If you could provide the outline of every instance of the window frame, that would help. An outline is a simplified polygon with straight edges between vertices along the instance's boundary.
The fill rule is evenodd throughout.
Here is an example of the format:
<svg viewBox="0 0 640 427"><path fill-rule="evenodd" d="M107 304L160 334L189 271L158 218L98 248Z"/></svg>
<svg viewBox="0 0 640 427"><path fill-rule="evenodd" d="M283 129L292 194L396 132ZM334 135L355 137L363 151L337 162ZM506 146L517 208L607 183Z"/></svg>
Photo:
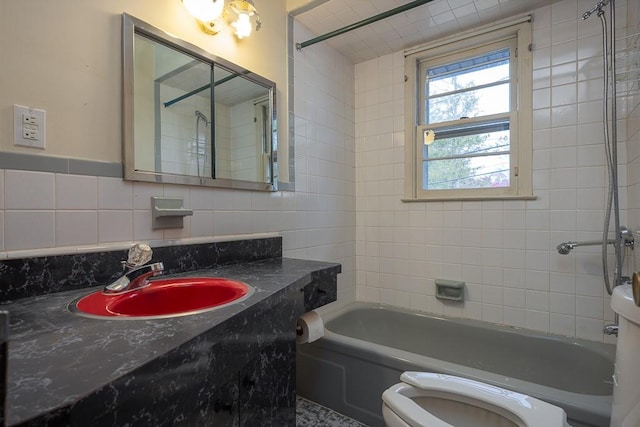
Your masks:
<svg viewBox="0 0 640 427"><path fill-rule="evenodd" d="M524 16L514 20L501 22L440 40L405 52L405 74L406 78L405 101L405 196L402 201L521 199L534 199L532 188L532 76L531 31L530 16ZM480 121L485 122L490 115L431 124L422 123L425 108L426 70L442 64L450 63L500 48L510 46L510 75L511 87L510 112L498 114L509 118L510 138L510 187L487 188L422 190L422 149L423 145L422 132L427 129L435 130L455 124L465 125Z"/></svg>

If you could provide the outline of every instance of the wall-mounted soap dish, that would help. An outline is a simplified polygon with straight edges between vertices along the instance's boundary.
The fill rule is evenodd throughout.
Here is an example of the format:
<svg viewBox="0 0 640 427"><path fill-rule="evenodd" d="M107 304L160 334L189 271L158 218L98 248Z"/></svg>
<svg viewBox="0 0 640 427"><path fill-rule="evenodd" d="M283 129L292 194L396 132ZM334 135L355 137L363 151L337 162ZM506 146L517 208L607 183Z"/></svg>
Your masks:
<svg viewBox="0 0 640 427"><path fill-rule="evenodd" d="M435 279L436 289L436 298L446 300L464 302L464 290L465 282L452 280L442 279Z"/></svg>
<svg viewBox="0 0 640 427"><path fill-rule="evenodd" d="M184 228L183 217L193 215L193 210L184 208L182 198L160 197L151 197L152 217L152 229L180 228Z"/></svg>

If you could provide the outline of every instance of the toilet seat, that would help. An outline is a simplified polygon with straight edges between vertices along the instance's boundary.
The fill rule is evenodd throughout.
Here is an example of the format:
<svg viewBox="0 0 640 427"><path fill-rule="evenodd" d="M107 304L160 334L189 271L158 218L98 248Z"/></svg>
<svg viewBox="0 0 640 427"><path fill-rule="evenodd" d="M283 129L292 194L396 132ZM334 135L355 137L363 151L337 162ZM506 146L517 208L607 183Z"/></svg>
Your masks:
<svg viewBox="0 0 640 427"><path fill-rule="evenodd" d="M501 416L518 426L527 427L567 427L566 414L563 409L529 396L472 380L443 374L419 372L406 372L401 375L402 382L391 387L383 393L383 412L390 410L395 414L395 418L404 421L397 424L415 427L421 426L438 427L458 427L452 425L432 414L412 399L421 397L430 397L441 398L481 408Z"/></svg>

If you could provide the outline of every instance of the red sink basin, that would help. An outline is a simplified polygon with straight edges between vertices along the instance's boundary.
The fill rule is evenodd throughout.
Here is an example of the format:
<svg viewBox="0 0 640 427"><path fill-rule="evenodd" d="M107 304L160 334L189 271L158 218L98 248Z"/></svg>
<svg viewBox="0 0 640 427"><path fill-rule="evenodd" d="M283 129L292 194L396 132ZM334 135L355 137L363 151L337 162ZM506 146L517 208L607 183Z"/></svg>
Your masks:
<svg viewBox="0 0 640 427"><path fill-rule="evenodd" d="M120 294L104 294L101 290L85 296L70 304L70 310L79 314L84 315L113 318L157 318L199 313L231 304L245 299L253 293L253 288L244 283L222 278L199 277L189 278L169 278L153 280L148 286Z"/></svg>

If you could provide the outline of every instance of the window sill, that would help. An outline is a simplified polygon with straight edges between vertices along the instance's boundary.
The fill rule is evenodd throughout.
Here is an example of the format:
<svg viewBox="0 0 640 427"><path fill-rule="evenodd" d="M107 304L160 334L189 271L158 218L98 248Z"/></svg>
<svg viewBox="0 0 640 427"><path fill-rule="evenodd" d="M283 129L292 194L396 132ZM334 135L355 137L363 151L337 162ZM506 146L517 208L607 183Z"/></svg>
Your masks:
<svg viewBox="0 0 640 427"><path fill-rule="evenodd" d="M506 200L536 200L537 196L533 195L527 196L518 195L516 196L490 196L468 197L455 196L447 197L419 198L403 198L400 200L404 203L421 202L455 201L483 201Z"/></svg>

